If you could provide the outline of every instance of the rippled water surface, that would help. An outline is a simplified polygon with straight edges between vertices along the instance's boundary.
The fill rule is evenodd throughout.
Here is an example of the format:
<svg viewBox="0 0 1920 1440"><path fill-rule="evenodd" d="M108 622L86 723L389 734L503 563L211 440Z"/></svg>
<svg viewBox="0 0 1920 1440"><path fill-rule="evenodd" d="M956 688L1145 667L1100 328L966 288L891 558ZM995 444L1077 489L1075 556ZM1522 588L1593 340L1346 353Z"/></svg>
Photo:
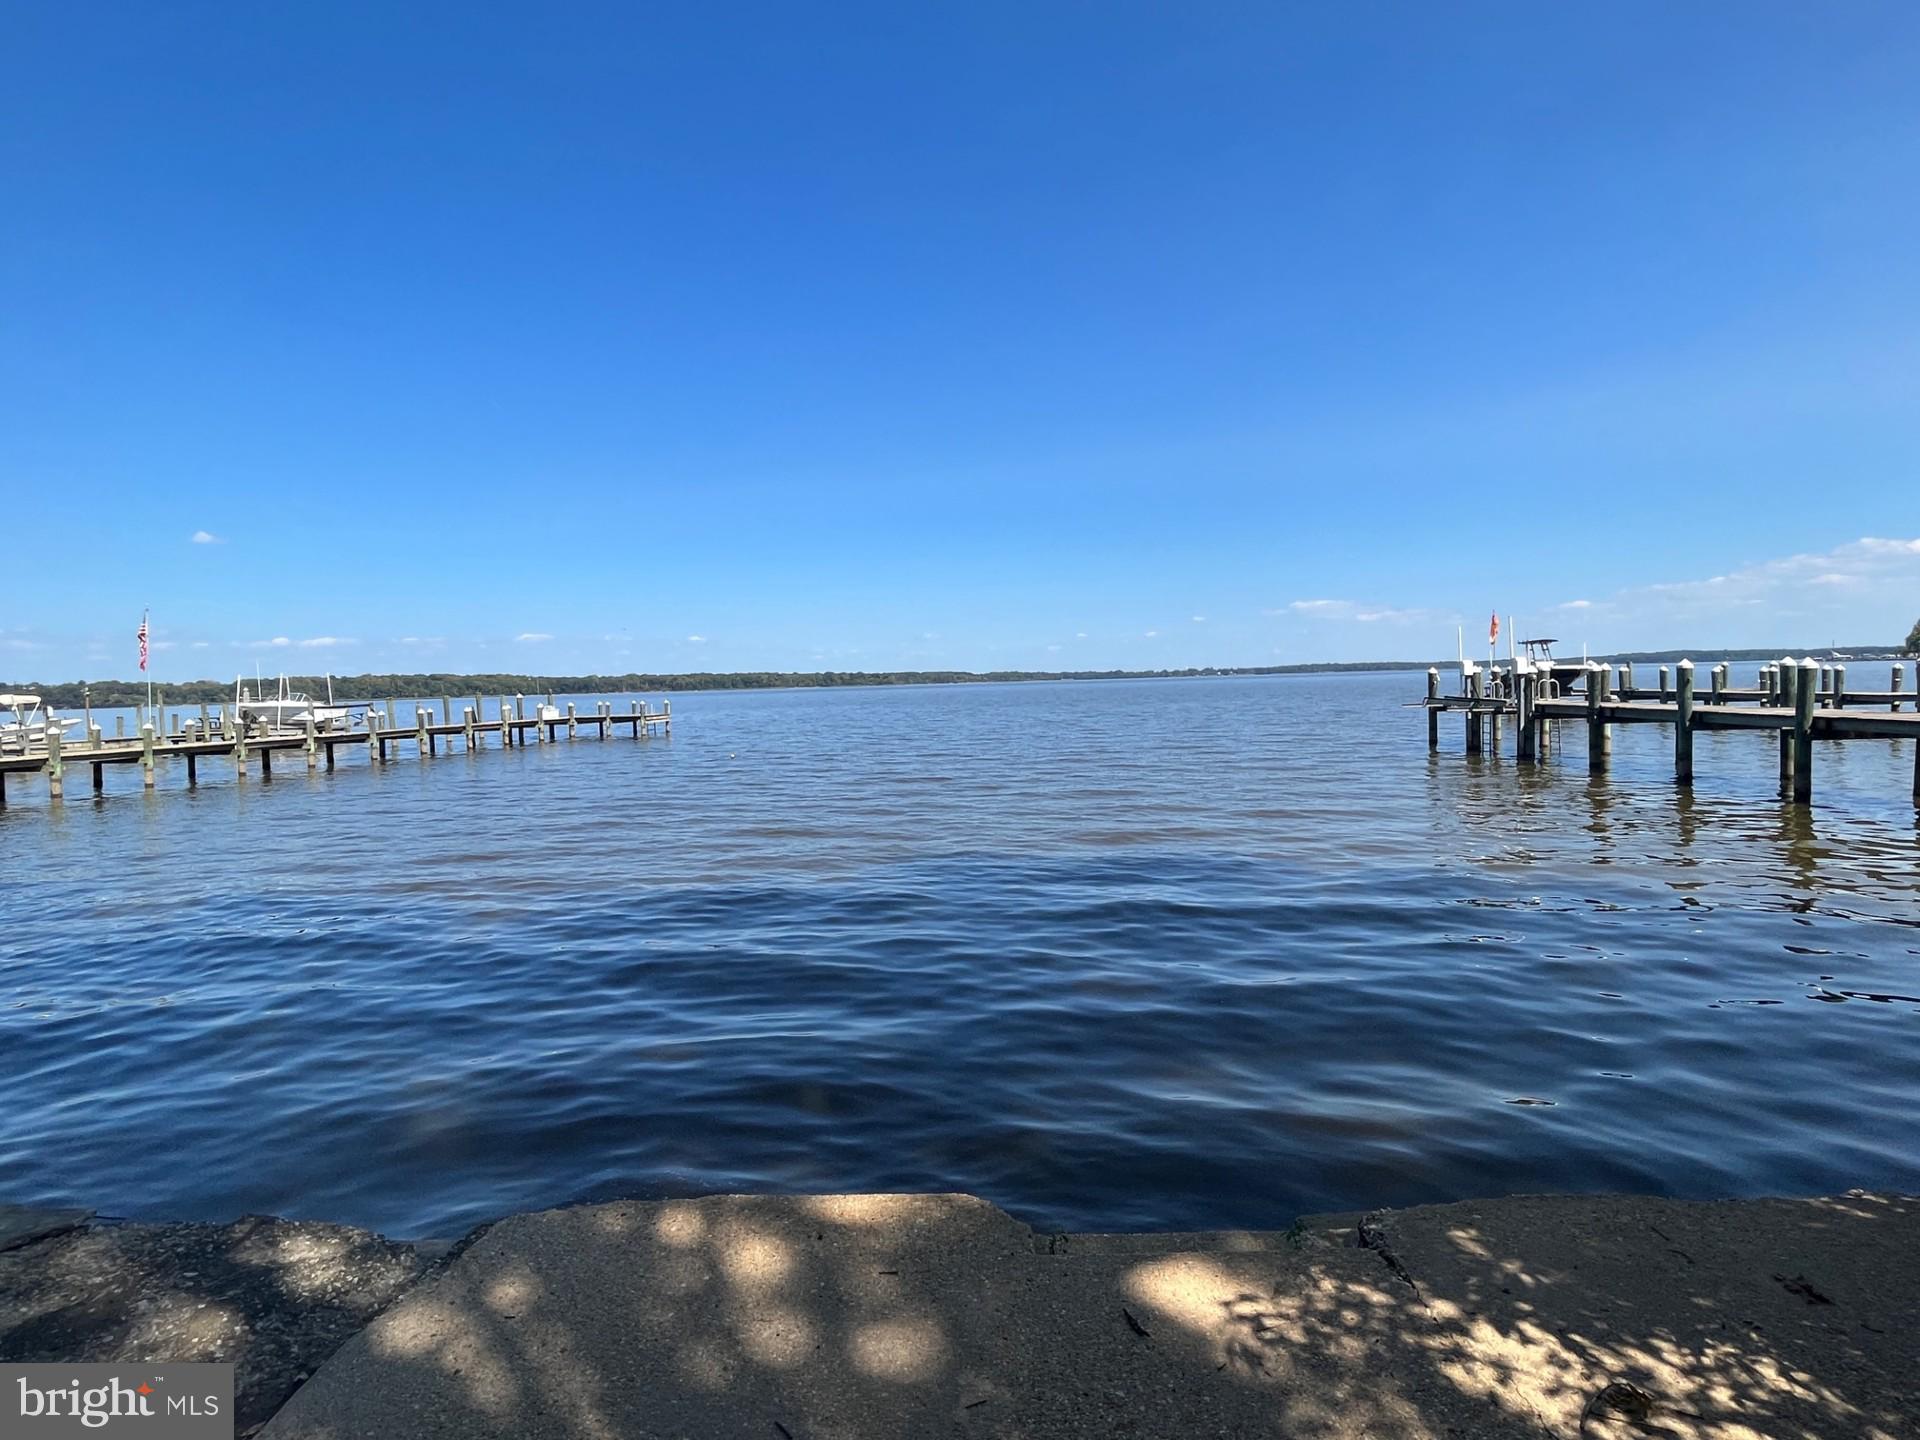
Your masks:
<svg viewBox="0 0 1920 1440"><path fill-rule="evenodd" d="M62 809L18 779L0 819L0 1200L75 1202L133 1216L216 1217L258 1211L353 1220L399 1235L450 1234L500 1212L597 1196L741 1190L968 1189L1045 1228L1284 1226L1299 1212L1541 1190L1638 1190L1693 1196L1920 1185L1920 881L1910 742L1821 742L1812 812L1778 803L1770 740L1726 731L1699 736L1694 793L1675 793L1665 728L1622 729L1609 778L1590 782L1577 731L1539 768L1462 757L1456 719L1428 755L1416 674L685 695L675 698L675 736L369 764L347 751L333 775L280 765L269 785L208 763L198 792L115 772L97 801L75 768Z"/></svg>

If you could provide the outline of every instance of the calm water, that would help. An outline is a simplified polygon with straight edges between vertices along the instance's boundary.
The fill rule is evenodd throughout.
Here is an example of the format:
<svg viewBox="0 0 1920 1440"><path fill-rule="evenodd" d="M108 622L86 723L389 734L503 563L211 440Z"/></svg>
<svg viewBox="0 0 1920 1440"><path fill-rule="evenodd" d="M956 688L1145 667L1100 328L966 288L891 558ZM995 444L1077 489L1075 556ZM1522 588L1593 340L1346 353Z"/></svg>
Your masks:
<svg viewBox="0 0 1920 1440"><path fill-rule="evenodd" d="M677 696L675 737L368 765L358 753L316 777L284 762L269 786L209 763L203 788L140 794L137 771L115 773L96 802L76 768L63 810L18 781L0 832L0 1200L76 1202L135 1217L220 1217L257 1210L355 1221L399 1235L449 1234L499 1212L598 1196L750 1189L961 1189L983 1194L1040 1227L1284 1226L1299 1212L1529 1191L1618 1189L1697 1195L1920 1186L1920 860L1906 743L1821 743L1812 814L1777 803L1771 744L1743 734L1702 734L1693 795L1674 793L1665 729L1622 729L1610 779L1590 783L1578 732L1539 770L1462 758L1455 719L1439 757L1426 753L1417 675Z"/></svg>

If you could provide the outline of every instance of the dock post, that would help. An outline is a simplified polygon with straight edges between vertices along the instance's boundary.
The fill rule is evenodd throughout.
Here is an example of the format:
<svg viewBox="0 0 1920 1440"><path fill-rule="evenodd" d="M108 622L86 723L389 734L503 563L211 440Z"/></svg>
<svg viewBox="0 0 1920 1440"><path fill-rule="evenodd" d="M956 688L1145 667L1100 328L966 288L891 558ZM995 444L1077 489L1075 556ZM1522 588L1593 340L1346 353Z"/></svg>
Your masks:
<svg viewBox="0 0 1920 1440"><path fill-rule="evenodd" d="M46 767L50 800L60 800L63 794L62 736L58 725L50 725L46 731L47 758Z"/></svg>
<svg viewBox="0 0 1920 1440"><path fill-rule="evenodd" d="M1903 664L1897 662L1891 667L1890 690L1894 697L1889 707L1892 712L1899 712L1901 708L1901 702L1899 696L1903 688L1905 670Z"/></svg>
<svg viewBox="0 0 1920 1440"><path fill-rule="evenodd" d="M6 772L0 769L0 810L4 810L7 804L6 795Z"/></svg>
<svg viewBox="0 0 1920 1440"><path fill-rule="evenodd" d="M188 788L197 788L197 757L190 752L186 755L187 777Z"/></svg>
<svg viewBox="0 0 1920 1440"><path fill-rule="evenodd" d="M1816 697L1809 688L1819 668L1816 661L1810 658L1803 662L1795 693L1793 798L1796 803L1810 803L1812 792L1812 733Z"/></svg>
<svg viewBox="0 0 1920 1440"><path fill-rule="evenodd" d="M1626 700L1632 698L1631 693L1634 687L1634 677L1633 666L1631 662L1622 662L1619 669L1619 690L1621 699Z"/></svg>
<svg viewBox="0 0 1920 1440"><path fill-rule="evenodd" d="M475 707L463 707L464 740L467 752L471 754L475 747Z"/></svg>
<svg viewBox="0 0 1920 1440"><path fill-rule="evenodd" d="M1722 704L1722 697L1725 686L1725 674L1722 666L1716 663L1710 671L1710 704L1717 705Z"/></svg>
<svg viewBox="0 0 1920 1440"><path fill-rule="evenodd" d="M311 772L317 768L318 752L315 722L310 714L304 719L304 751L307 769Z"/></svg>
<svg viewBox="0 0 1920 1440"><path fill-rule="evenodd" d="M502 696L500 700L499 715L503 748L510 748L518 741L511 726L512 712L507 697Z"/></svg>
<svg viewBox="0 0 1920 1440"><path fill-rule="evenodd" d="M449 697L443 696L442 701L442 724L451 724L451 703Z"/></svg>
<svg viewBox="0 0 1920 1440"><path fill-rule="evenodd" d="M368 758L370 762L385 760L385 748L379 737L380 728L378 711L370 705L366 712Z"/></svg>
<svg viewBox="0 0 1920 1440"><path fill-rule="evenodd" d="M92 790L97 795L102 794L104 787L104 766L100 761L95 761L90 765L91 772Z"/></svg>
<svg viewBox="0 0 1920 1440"><path fill-rule="evenodd" d="M570 702L566 709L567 738L571 741L577 737L577 722L576 707L574 702Z"/></svg>
<svg viewBox="0 0 1920 1440"><path fill-rule="evenodd" d="M1846 692L1846 667L1842 665L1834 665L1832 672L1831 704L1833 709L1839 710L1844 708Z"/></svg>
<svg viewBox="0 0 1920 1440"><path fill-rule="evenodd" d="M204 739L208 738L211 732L211 722L209 706L205 701L200 704L200 729L199 738Z"/></svg>
<svg viewBox="0 0 1920 1440"><path fill-rule="evenodd" d="M1659 699L1661 703L1668 703L1672 696L1670 669L1667 665L1661 665L1658 670L1659 680Z"/></svg>
<svg viewBox="0 0 1920 1440"><path fill-rule="evenodd" d="M1675 694L1678 712L1675 727L1675 766L1676 782L1689 787L1693 780L1693 748L1692 723L1694 703L1694 666L1690 659L1682 659L1676 668L1675 681Z"/></svg>
<svg viewBox="0 0 1920 1440"><path fill-rule="evenodd" d="M663 729L669 736L671 732L671 698L663 700Z"/></svg>
<svg viewBox="0 0 1920 1440"><path fill-rule="evenodd" d="M1589 662L1585 680L1588 720L1588 742L1589 770L1591 774L1605 773L1607 758L1605 726L1602 716L1602 699L1605 686L1600 665Z"/></svg>
<svg viewBox="0 0 1920 1440"><path fill-rule="evenodd" d="M232 753L236 768L236 778L240 781L246 780L247 752L247 727L243 722L232 727L233 748Z"/></svg>
<svg viewBox="0 0 1920 1440"><path fill-rule="evenodd" d="M418 756L423 759L437 752L435 738L430 731L430 711L426 706L416 707L416 743Z"/></svg>
<svg viewBox="0 0 1920 1440"><path fill-rule="evenodd" d="M1798 663L1789 656L1778 664L1775 674L1775 707L1794 710L1794 696L1800 673ZM1783 797L1791 796L1793 784L1794 756L1791 720L1790 716L1788 725L1782 728L1778 735L1780 789Z"/></svg>
<svg viewBox="0 0 1920 1440"><path fill-rule="evenodd" d="M263 746L259 752L262 768L262 781L270 781L272 774L272 758L273 752L270 747Z"/></svg>
<svg viewBox="0 0 1920 1440"><path fill-rule="evenodd" d="M1486 671L1476 668L1468 680L1468 706L1465 735L1465 754L1478 755L1482 753L1482 719L1478 707L1485 693L1486 683Z"/></svg>
<svg viewBox="0 0 1920 1440"><path fill-rule="evenodd" d="M143 774L143 788L152 789L155 785L155 727L151 722L141 728L141 762Z"/></svg>
<svg viewBox="0 0 1920 1440"><path fill-rule="evenodd" d="M117 739L125 737L125 716L116 716L115 734Z"/></svg>
<svg viewBox="0 0 1920 1440"><path fill-rule="evenodd" d="M1439 695L1439 673L1437 667L1430 667L1427 673L1427 726L1429 751L1437 750L1439 745L1439 710L1437 706ZM636 725L636 732L644 728L644 723Z"/></svg>
<svg viewBox="0 0 1920 1440"><path fill-rule="evenodd" d="M1517 670L1514 679L1516 714L1515 754L1517 760L1532 761L1537 758L1537 740L1533 719L1533 706L1535 691L1535 678L1529 670Z"/></svg>

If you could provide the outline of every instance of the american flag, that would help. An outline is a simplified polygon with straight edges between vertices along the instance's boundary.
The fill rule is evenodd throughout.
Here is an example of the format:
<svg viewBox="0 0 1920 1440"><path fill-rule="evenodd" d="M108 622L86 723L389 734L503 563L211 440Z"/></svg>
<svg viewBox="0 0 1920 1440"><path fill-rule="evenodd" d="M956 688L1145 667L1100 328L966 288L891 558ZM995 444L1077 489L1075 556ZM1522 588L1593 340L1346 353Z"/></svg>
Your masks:
<svg viewBox="0 0 1920 1440"><path fill-rule="evenodd" d="M1491 614L1490 620L1489 643L1497 642L1500 631L1500 623L1497 611Z"/></svg>
<svg viewBox="0 0 1920 1440"><path fill-rule="evenodd" d="M149 648L148 639L149 631L147 614L143 612L143 617L137 632L137 638L139 646L139 667L142 672L146 671L148 667Z"/></svg>

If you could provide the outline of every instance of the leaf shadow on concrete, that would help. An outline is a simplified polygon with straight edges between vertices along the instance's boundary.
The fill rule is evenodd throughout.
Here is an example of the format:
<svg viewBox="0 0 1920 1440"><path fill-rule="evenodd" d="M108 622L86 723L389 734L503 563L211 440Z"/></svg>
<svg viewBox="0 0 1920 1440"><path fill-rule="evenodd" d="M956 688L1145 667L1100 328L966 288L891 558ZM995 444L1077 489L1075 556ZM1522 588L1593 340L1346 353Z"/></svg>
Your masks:
<svg viewBox="0 0 1920 1440"><path fill-rule="evenodd" d="M235 1425L239 1436L257 1430L311 1373L417 1278L423 1264L411 1249L349 1227L250 1216L229 1224L138 1224L79 1227L0 1253L0 1362L235 1362Z"/></svg>
<svg viewBox="0 0 1920 1440"><path fill-rule="evenodd" d="M731 1197L586 1206L501 1221L452 1266L378 1318L288 1404L265 1433L274 1440L358 1440L362 1437L752 1437L756 1440L886 1440L907 1436L1312 1436L1431 1440L1443 1436L1910 1436L1913 1289L1885 1275L1890 1258L1918 1253L1913 1203L1872 1197L1701 1206L1661 1200L1556 1198L1390 1212L1332 1232L1364 1235L1368 1244L1331 1244L1324 1233L1039 1237L986 1203L964 1196Z"/></svg>

